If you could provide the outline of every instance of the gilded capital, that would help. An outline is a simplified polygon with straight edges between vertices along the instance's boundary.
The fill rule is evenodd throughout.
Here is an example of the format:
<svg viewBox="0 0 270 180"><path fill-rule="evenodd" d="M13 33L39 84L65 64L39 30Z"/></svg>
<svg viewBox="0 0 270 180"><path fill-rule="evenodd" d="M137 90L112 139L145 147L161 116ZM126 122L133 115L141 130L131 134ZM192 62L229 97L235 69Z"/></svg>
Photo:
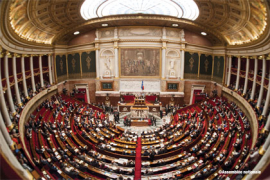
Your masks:
<svg viewBox="0 0 270 180"><path fill-rule="evenodd" d="M9 56L10 54L10 52L9 51L5 51L4 54L5 56Z"/></svg>

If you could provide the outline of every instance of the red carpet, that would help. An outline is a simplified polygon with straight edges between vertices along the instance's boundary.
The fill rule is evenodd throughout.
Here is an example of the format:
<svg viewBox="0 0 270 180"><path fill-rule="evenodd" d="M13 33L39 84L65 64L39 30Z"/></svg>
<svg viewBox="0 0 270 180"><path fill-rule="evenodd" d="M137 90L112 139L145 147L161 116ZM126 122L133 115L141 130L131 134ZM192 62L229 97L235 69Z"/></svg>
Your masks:
<svg viewBox="0 0 270 180"><path fill-rule="evenodd" d="M141 137L139 137L137 141L136 155L135 164L135 173L134 180L141 180L141 148L142 150L141 145Z"/></svg>

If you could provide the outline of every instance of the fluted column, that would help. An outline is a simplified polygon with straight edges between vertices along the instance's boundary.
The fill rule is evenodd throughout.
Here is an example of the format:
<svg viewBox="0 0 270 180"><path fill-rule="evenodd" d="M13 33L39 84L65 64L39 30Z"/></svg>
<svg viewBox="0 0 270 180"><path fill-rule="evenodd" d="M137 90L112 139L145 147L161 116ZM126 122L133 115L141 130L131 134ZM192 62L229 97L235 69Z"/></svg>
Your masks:
<svg viewBox="0 0 270 180"><path fill-rule="evenodd" d="M24 94L26 97L26 98L30 99L29 98L27 87L26 81L25 68L25 63L24 59L25 55L22 55L21 58L21 68L23 80L23 84Z"/></svg>
<svg viewBox="0 0 270 180"><path fill-rule="evenodd" d="M100 69L99 68L100 64L99 59L99 49L96 49L96 76L99 80L100 76L100 72L99 74Z"/></svg>
<svg viewBox="0 0 270 180"><path fill-rule="evenodd" d="M181 78L183 81L184 77L184 73L185 59L185 51L183 50L181 50L181 60L182 58L181 63Z"/></svg>
<svg viewBox="0 0 270 180"><path fill-rule="evenodd" d="M118 46L118 39L119 41L118 36L118 29L119 28L115 27L114 32L114 47L115 55L114 66L115 74L115 78L118 78L119 76L118 61L118 51L119 53Z"/></svg>
<svg viewBox="0 0 270 180"><path fill-rule="evenodd" d="M98 43L95 43L96 58L96 76L98 80L100 77L100 71L99 66L100 68L99 55L99 42L98 44L99 40L99 31L97 28L95 33L96 35L95 41Z"/></svg>
<svg viewBox="0 0 270 180"><path fill-rule="evenodd" d="M51 60L51 56L49 53L48 57L48 61L49 75L49 82L51 86L53 84L52 79L52 71Z"/></svg>
<svg viewBox="0 0 270 180"><path fill-rule="evenodd" d="M33 55L31 55L30 58L30 65L31 75L32 89L33 92L36 92L35 79L34 74L34 70L33 65L34 67L33 60Z"/></svg>
<svg viewBox="0 0 270 180"><path fill-rule="evenodd" d="M162 79L165 79L165 73L166 59L166 47L162 47Z"/></svg>
<svg viewBox="0 0 270 180"><path fill-rule="evenodd" d="M231 69L232 61L232 57L230 54L229 59L229 64L228 69L229 67L228 71L227 84L227 86L230 86L231 74Z"/></svg>
<svg viewBox="0 0 270 180"><path fill-rule="evenodd" d="M14 125L12 124L7 108L5 98L3 92L2 81L1 72L0 74L0 80L1 78L0 87L0 106L3 118L5 120L6 124L6 126L10 129L12 129ZM0 69L4 69L2 68L1 67L2 62L1 64L1 62L2 58L0 58Z"/></svg>
<svg viewBox="0 0 270 180"><path fill-rule="evenodd" d="M9 52L6 52L4 62L4 69L6 81L7 89L7 93L9 105L10 111L14 116L16 113L14 106L13 98L12 95L10 87L9 75L8 62L8 58Z"/></svg>
<svg viewBox="0 0 270 180"><path fill-rule="evenodd" d="M249 75L248 77L249 73L249 64L250 60L249 62L249 57L247 57L246 62L246 68L245 81L243 93L243 95L245 95L247 90L248 83L248 79Z"/></svg>
<svg viewBox="0 0 270 180"><path fill-rule="evenodd" d="M262 100L264 91L264 83L266 71L266 58L267 57L263 56L263 64L262 69L263 67L262 74L261 85L260 89L259 96L257 104L257 108L259 108L261 105Z"/></svg>
<svg viewBox="0 0 270 180"><path fill-rule="evenodd" d="M0 114L0 128L3 135L8 145L12 147L14 146L14 143L11 138L6 128L6 126L3 119L1 112Z"/></svg>
<svg viewBox="0 0 270 180"><path fill-rule="evenodd" d="M56 77L55 71L55 67L56 69L55 64L55 60L54 55L51 55L51 59L52 73L52 82L55 83L56 82L56 78L55 75Z"/></svg>
<svg viewBox="0 0 270 180"><path fill-rule="evenodd" d="M250 100L254 100L255 93L256 87L257 74L258 68L258 60L256 55L254 62L255 66L254 67L254 73L253 84L252 89L251 96Z"/></svg>
<svg viewBox="0 0 270 180"><path fill-rule="evenodd" d="M269 114L267 119L266 124L264 127L265 130L270 131L270 114Z"/></svg>
<svg viewBox="0 0 270 180"><path fill-rule="evenodd" d="M235 90L238 90L239 86L240 75L241 65L241 58L242 57L238 56L238 65L237 74L236 85Z"/></svg>
<svg viewBox="0 0 270 180"><path fill-rule="evenodd" d="M16 66L16 54L13 54L12 62L13 72L14 80L15 84L14 84L16 96L17 102L19 106L22 106L22 104L19 90L18 85L17 75Z"/></svg>
<svg viewBox="0 0 270 180"><path fill-rule="evenodd" d="M167 46L166 39L167 38L166 35L166 29L164 26L162 29L162 79L165 79L166 75L165 74L166 68L165 70L166 64L166 50Z"/></svg>
<svg viewBox="0 0 270 180"><path fill-rule="evenodd" d="M268 88L267 95L264 107L262 114L263 117L266 117L269 105L270 97L270 82L268 82ZM270 76L269 74L269 78L270 80Z"/></svg>
<svg viewBox="0 0 270 180"><path fill-rule="evenodd" d="M260 147L259 152L262 156L263 155L269 147L270 143L270 136L268 136L265 141L263 145ZM269 132L270 126L270 116L269 114L267 121L267 122L263 130L265 131L265 130Z"/></svg>
<svg viewBox="0 0 270 180"><path fill-rule="evenodd" d="M115 78L118 78L119 76L118 63L118 47L116 47L114 48L115 52L115 66L114 64L115 68L114 67L115 70Z"/></svg>
<svg viewBox="0 0 270 180"><path fill-rule="evenodd" d="M44 87L44 83L43 74L42 59L42 55L39 55L39 65L40 73L40 77L41 87Z"/></svg>

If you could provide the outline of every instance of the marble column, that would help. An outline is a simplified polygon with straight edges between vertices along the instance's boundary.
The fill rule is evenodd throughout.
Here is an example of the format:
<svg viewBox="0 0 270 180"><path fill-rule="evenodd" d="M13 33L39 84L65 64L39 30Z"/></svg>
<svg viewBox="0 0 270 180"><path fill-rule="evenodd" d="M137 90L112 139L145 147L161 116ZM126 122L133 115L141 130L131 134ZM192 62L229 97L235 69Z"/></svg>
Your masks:
<svg viewBox="0 0 270 180"><path fill-rule="evenodd" d="M166 27L163 27L162 30L162 38L161 36L162 40L162 79L165 79L166 77L165 70L166 72L166 50L167 46L166 39L167 39L166 34Z"/></svg>
<svg viewBox="0 0 270 180"><path fill-rule="evenodd" d="M53 84L52 77L52 69L51 60L51 56L49 53L48 57L48 61L49 75L49 82L51 86Z"/></svg>
<svg viewBox="0 0 270 180"><path fill-rule="evenodd" d="M3 135L6 141L9 146L14 146L14 143L9 134L6 128L6 126L3 119L1 112L0 114L0 128Z"/></svg>
<svg viewBox="0 0 270 180"><path fill-rule="evenodd" d="M249 62L249 57L247 57L246 62L246 68L245 81L243 93L243 95L245 95L247 90L248 83L248 79L249 75L248 77L249 73L249 64L250 60Z"/></svg>
<svg viewBox="0 0 270 180"><path fill-rule="evenodd" d="M99 42L98 44L99 40L99 31L97 28L95 34L96 36L95 41L96 41L95 45L96 57L96 75L98 80L100 77L100 71L99 66L100 68L99 55L99 48L100 50L99 46Z"/></svg>
<svg viewBox="0 0 270 180"><path fill-rule="evenodd" d="M261 85L260 89L259 96L257 103L257 107L258 109L261 105L262 100L264 92L264 83L266 71L266 58L267 57L263 56L263 61L262 59L263 63L262 68L263 68L262 70Z"/></svg>
<svg viewBox="0 0 270 180"><path fill-rule="evenodd" d="M231 69L232 61L232 57L230 54L229 58L229 62L228 71L227 86L230 86L231 74Z"/></svg>
<svg viewBox="0 0 270 180"><path fill-rule="evenodd" d="M100 74L99 71L100 73L99 65L100 67L99 56L99 49L96 49L96 76L98 80L100 78Z"/></svg>
<svg viewBox="0 0 270 180"><path fill-rule="evenodd" d="M268 82L268 88L267 95L264 107L262 114L263 117L266 117L268 110L270 98L270 82ZM269 78L270 80L270 76L269 74Z"/></svg>
<svg viewBox="0 0 270 180"><path fill-rule="evenodd" d="M8 110L7 109L6 103L3 91L2 82L1 80L0 85L0 106L3 118L6 123L6 126L10 129L12 129L14 126L12 122L11 121ZM0 58L0 69L2 69L1 66L2 63L1 62L2 58ZM1 74L0 72L0 79L2 79Z"/></svg>
<svg viewBox="0 0 270 180"><path fill-rule="evenodd" d="M34 70L33 65L34 67L33 60L33 55L31 55L30 58L30 65L31 75L32 89L33 92L36 92L35 78L34 74Z"/></svg>
<svg viewBox="0 0 270 180"><path fill-rule="evenodd" d="M165 79L165 74L166 60L166 47L162 47L162 79Z"/></svg>
<svg viewBox="0 0 270 180"><path fill-rule="evenodd" d="M21 106L22 106L22 104L19 90L18 85L17 75L16 64L16 54L13 54L12 62L13 72L14 79L15 85L14 83L16 97L18 105Z"/></svg>
<svg viewBox="0 0 270 180"><path fill-rule="evenodd" d="M44 83L43 74L42 59L42 55L39 55L39 63L40 75L40 79L41 87L44 87Z"/></svg>
<svg viewBox="0 0 270 180"><path fill-rule="evenodd" d="M6 81L7 91L7 97L8 99L10 112L14 115L16 114L15 108L14 107L13 96L11 92L9 77L8 59L9 53L8 51L5 55L4 64L4 68Z"/></svg>
<svg viewBox="0 0 270 180"><path fill-rule="evenodd" d="M118 62L118 47L116 47L114 48L115 54L115 65L114 63L115 69L114 67L115 71L115 78L118 78L119 76Z"/></svg>
<svg viewBox="0 0 270 180"><path fill-rule="evenodd" d="M268 136L265 141L263 145L260 147L259 152L262 156L263 155L269 147L270 143L270 136ZM270 116L269 114L267 121L267 122L264 129L265 130L269 131L270 121Z"/></svg>
<svg viewBox="0 0 270 180"><path fill-rule="evenodd" d="M258 69L258 60L256 55L254 62L255 66L254 67L254 72L253 83L251 95L250 100L254 100L255 93L256 89L257 73Z"/></svg>
<svg viewBox="0 0 270 180"><path fill-rule="evenodd" d="M56 70L55 64L55 60L54 55L51 55L51 59L52 73L52 82L55 83L56 83L56 73L55 68Z"/></svg>
<svg viewBox="0 0 270 180"><path fill-rule="evenodd" d="M269 114L267 119L266 124L263 129L268 130L266 131L270 131L270 114Z"/></svg>
<svg viewBox="0 0 270 180"><path fill-rule="evenodd" d="M23 85L24 93L25 97L29 99L29 97L27 87L26 81L25 68L25 63L24 59L25 55L22 55L21 58L21 68L23 80Z"/></svg>
<svg viewBox="0 0 270 180"><path fill-rule="evenodd" d="M118 60L118 51L119 53L118 48L118 39L119 41L118 36L118 31L117 27L115 27L114 32L114 49L115 53L114 51L115 57L114 55L115 59L114 62L115 78L118 78L119 77L119 73Z"/></svg>
<svg viewBox="0 0 270 180"><path fill-rule="evenodd" d="M183 81L184 77L184 73L185 59L185 51L183 50L181 50L181 78Z"/></svg>
<svg viewBox="0 0 270 180"><path fill-rule="evenodd" d="M239 86L240 75L241 65L241 58L242 57L238 56L238 63L237 74L236 85L235 90L238 90Z"/></svg>

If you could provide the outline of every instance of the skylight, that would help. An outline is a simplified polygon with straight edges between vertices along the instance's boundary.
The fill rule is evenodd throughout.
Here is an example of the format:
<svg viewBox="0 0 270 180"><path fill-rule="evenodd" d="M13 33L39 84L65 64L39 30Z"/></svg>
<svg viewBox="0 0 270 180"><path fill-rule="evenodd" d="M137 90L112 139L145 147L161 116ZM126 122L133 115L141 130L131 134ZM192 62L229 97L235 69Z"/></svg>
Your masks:
<svg viewBox="0 0 270 180"><path fill-rule="evenodd" d="M199 10L197 4L192 0L127 0L85 0L81 7L81 16L86 20L101 17L113 15L130 14L151 14L164 15L173 16L178 18L182 18L191 20L195 20L199 14Z"/></svg>

